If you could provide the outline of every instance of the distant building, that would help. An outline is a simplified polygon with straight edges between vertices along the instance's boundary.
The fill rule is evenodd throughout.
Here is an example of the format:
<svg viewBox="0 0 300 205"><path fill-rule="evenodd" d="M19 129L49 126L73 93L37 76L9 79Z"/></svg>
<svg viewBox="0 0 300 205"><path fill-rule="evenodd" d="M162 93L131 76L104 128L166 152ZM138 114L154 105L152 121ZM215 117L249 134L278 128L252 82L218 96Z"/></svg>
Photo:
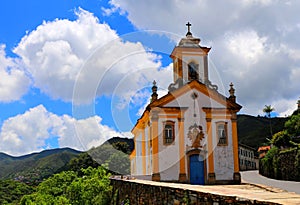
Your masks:
<svg viewBox="0 0 300 205"><path fill-rule="evenodd" d="M259 158L260 159L264 157L269 150L270 150L271 146L267 145L269 146L262 146L258 148Z"/></svg>
<svg viewBox="0 0 300 205"><path fill-rule="evenodd" d="M241 171L250 170L254 170L258 169L259 165L259 162L258 157L255 156L255 154L256 150L253 148L246 145L240 144L239 145L239 167Z"/></svg>

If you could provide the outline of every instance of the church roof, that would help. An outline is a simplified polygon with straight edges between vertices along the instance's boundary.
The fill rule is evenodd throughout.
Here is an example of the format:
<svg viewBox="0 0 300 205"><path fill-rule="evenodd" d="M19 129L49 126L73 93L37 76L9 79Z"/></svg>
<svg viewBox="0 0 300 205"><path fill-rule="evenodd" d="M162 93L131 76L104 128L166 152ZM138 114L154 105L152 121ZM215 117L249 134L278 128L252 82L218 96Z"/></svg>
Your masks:
<svg viewBox="0 0 300 205"><path fill-rule="evenodd" d="M223 105L230 109L239 110L243 107L242 106L226 97L218 92L217 90L210 88L204 84L196 80L192 80L194 81L191 81L179 88L174 90L175 91L170 92L164 96L154 101L148 105L150 109L154 107L159 107L164 105L170 102L176 98L177 98L190 90L195 89Z"/></svg>
<svg viewBox="0 0 300 205"><path fill-rule="evenodd" d="M223 105L228 109L237 112L242 108L242 106L221 94L216 90L208 87L204 84L196 80L193 80L173 91L152 102L147 106L142 115L137 121L137 122L132 130L132 132L136 126L137 128L137 126L142 119L148 116L149 116L149 112L153 109L158 107L161 108L168 103L179 97L189 91L193 89L195 89L214 100ZM175 108L178 109L187 109L184 107L180 108L180 107ZM176 107L171 107L174 108Z"/></svg>

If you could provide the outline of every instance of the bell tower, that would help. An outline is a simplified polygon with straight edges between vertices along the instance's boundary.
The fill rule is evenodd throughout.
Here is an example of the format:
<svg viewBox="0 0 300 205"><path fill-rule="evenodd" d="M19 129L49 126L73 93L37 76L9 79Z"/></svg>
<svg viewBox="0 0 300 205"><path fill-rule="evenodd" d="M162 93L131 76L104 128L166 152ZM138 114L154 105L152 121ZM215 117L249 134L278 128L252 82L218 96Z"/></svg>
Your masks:
<svg viewBox="0 0 300 205"><path fill-rule="evenodd" d="M189 21L186 25L188 30L185 37L181 39L179 43L173 50L170 56L173 60L173 74L174 84L180 83L181 84L185 84L193 80L196 80L204 84L210 84L208 77L208 54L211 48L205 47L200 46L200 38L195 38L192 34L190 29L191 25Z"/></svg>

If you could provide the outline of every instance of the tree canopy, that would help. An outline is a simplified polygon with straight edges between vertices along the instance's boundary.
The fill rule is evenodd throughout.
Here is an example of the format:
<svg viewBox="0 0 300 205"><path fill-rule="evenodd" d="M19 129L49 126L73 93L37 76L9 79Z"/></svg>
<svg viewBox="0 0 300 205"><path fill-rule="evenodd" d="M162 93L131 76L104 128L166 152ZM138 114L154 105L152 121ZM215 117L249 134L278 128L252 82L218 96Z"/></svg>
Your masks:
<svg viewBox="0 0 300 205"><path fill-rule="evenodd" d="M300 114L296 114L298 115L292 115L290 119L285 123L285 129L286 129L288 134L294 137L300 136Z"/></svg>
<svg viewBox="0 0 300 205"><path fill-rule="evenodd" d="M269 119L271 117L271 113L275 110L271 105L265 105L265 106L263 110L264 114L265 112L267 116Z"/></svg>
<svg viewBox="0 0 300 205"><path fill-rule="evenodd" d="M35 193L29 195L25 195L21 200L21 205L46 204L51 204L55 205L60 204L80 205L83 204L87 205L100 204L109 204L112 189L110 185L109 176L106 171L101 165L97 168L90 167L86 169L82 169L83 176L79 177L77 173L73 171L66 171L56 174L39 184Z"/></svg>

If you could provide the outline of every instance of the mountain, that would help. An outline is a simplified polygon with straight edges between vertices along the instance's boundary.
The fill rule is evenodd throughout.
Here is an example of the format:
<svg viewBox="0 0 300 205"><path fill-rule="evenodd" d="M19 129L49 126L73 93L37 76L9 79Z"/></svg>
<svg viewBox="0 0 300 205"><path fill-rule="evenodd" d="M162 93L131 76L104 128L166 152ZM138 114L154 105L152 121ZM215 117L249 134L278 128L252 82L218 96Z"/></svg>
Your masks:
<svg viewBox="0 0 300 205"><path fill-rule="evenodd" d="M120 143L126 144L127 147L125 147L129 150L125 151L125 150L123 151L124 153L128 152L130 153L133 151L134 147L134 142L132 138L124 138L118 137L114 137L112 138L107 140L104 144L107 144L108 143L114 146L115 144ZM122 149L119 148L121 147L114 147L117 149L122 151Z"/></svg>
<svg viewBox="0 0 300 205"><path fill-rule="evenodd" d="M270 132L270 123L271 121L272 129L272 133L274 134L284 129L284 125L288 118L282 118L278 117L274 118L260 117L261 116L256 117L248 115L238 115L237 119L239 143L247 145L256 149L265 143L268 143L268 139L272 139Z"/></svg>
<svg viewBox="0 0 300 205"><path fill-rule="evenodd" d="M73 158L77 156L80 152L73 149L67 148L63 148L59 149L45 150L39 153L35 153L18 157L10 156L4 153L0 153L0 179L15 179L21 181L33 183L41 180L51 175L60 171L62 167L63 167Z"/></svg>

